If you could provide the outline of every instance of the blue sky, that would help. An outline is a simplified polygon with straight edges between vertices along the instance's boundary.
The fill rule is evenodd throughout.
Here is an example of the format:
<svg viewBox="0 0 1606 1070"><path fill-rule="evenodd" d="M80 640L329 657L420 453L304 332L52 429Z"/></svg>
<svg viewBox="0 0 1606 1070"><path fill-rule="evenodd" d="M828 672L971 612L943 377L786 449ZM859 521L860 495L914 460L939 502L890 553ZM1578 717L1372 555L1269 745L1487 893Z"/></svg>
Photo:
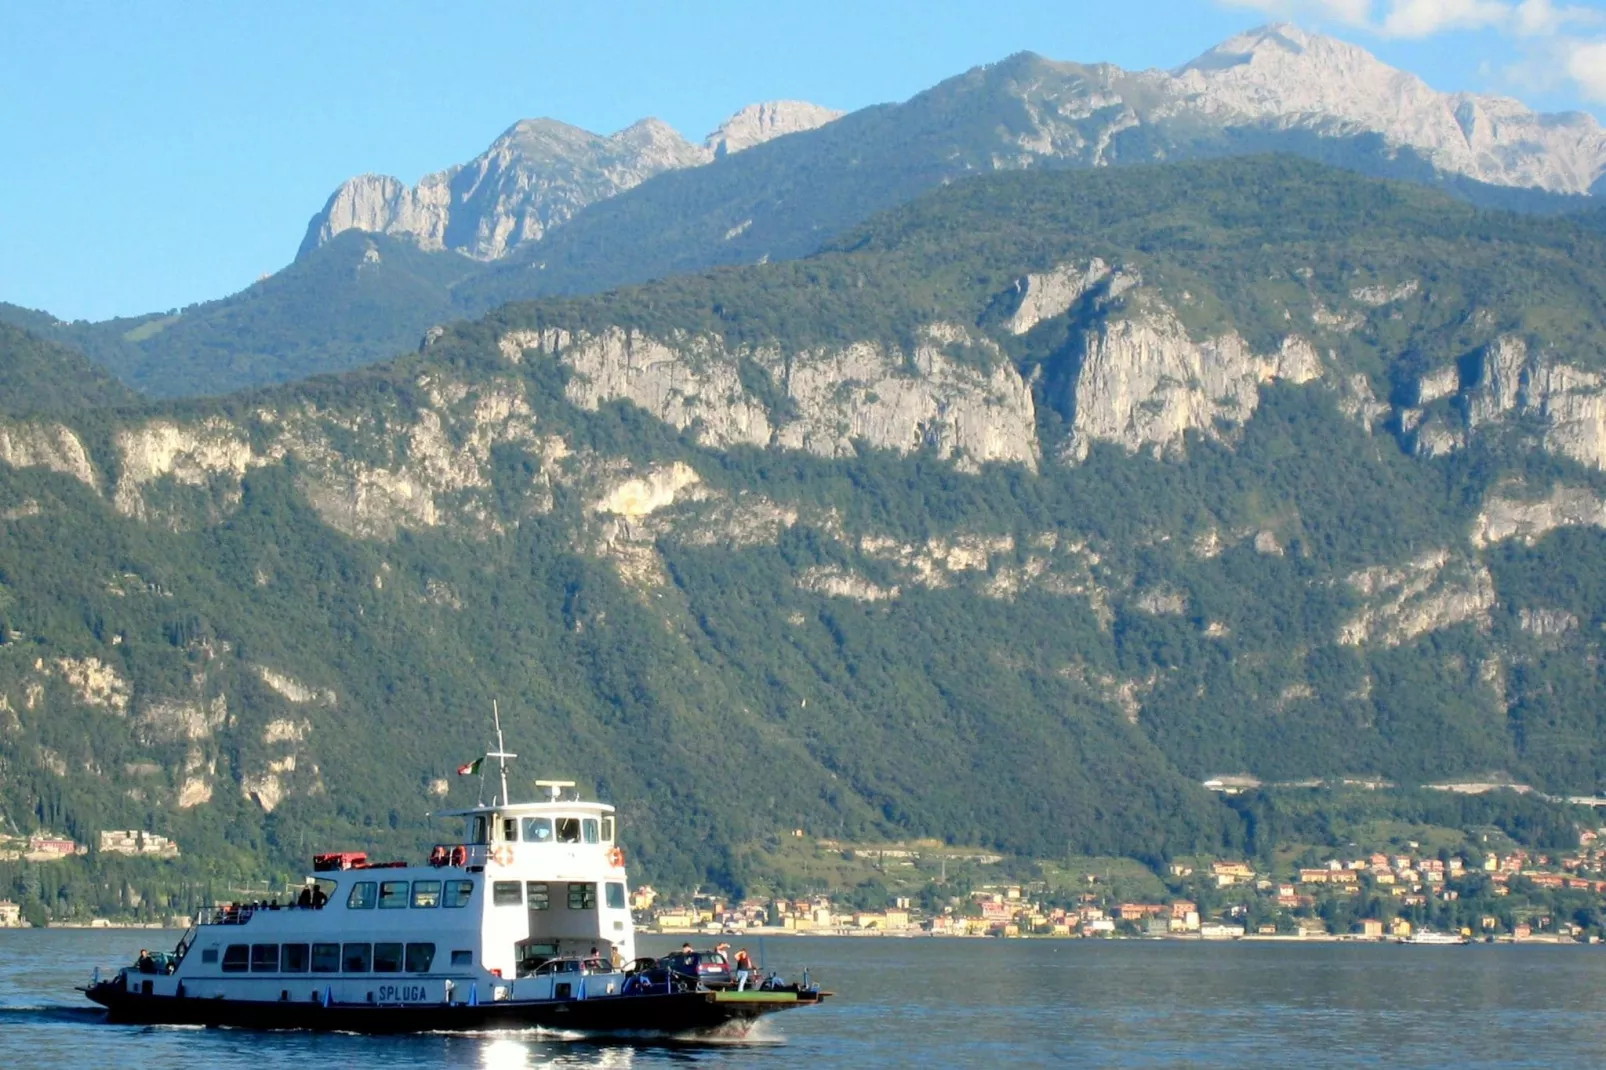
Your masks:
<svg viewBox="0 0 1606 1070"><path fill-rule="evenodd" d="M235 291L291 260L309 218L344 177L371 170L408 180L472 157L518 118L547 115L604 133L654 114L697 140L746 102L792 97L845 109L907 98L951 74L1028 49L1057 59L1112 62L1130 68L1176 66L1235 32L1282 16L1351 39L1442 89L1507 93L1543 110L1585 108L1606 117L1606 0L1568 5L1560 0L1127 0L1123 3L814 0L806 4L613 2L449 4L366 0L137 4L58 2L0 4L0 35L8 56L0 71L0 299L79 319L166 309Z"/></svg>

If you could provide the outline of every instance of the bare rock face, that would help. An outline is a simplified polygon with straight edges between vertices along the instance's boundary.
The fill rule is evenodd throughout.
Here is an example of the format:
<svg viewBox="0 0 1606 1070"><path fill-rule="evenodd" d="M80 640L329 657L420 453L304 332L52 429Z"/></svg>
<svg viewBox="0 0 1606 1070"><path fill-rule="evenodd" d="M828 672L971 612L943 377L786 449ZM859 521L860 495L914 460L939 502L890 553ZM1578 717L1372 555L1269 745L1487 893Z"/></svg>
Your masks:
<svg viewBox="0 0 1606 1070"><path fill-rule="evenodd" d="M1415 75L1389 67L1358 46L1284 24L1263 27L1230 39L1177 70L1168 83L1178 107L1226 122L1254 120L1331 135L1367 132L1380 135L1390 144L1414 149L1440 169L1497 185L1532 187L1565 193L1586 193L1606 170L1606 130L1586 114L1540 115L1512 99L1435 91Z"/></svg>
<svg viewBox="0 0 1606 1070"><path fill-rule="evenodd" d="M1582 526L1606 527L1606 503L1587 487L1556 486L1547 496L1536 498L1523 494L1518 486L1489 496L1473 523L1470 539L1473 546L1481 548L1509 539L1519 539L1531 546L1551 531L1559 527Z"/></svg>
<svg viewBox="0 0 1606 1070"><path fill-rule="evenodd" d="M694 145L659 119L646 118L607 137L551 119L527 119L513 125L476 159L426 176L413 188L390 176L367 174L347 180L309 224L301 249L302 255L348 229L411 238L427 251L450 249L483 261L501 258L522 243L537 241L586 206L629 189L661 172L698 166L779 136L815 128L838 117L842 113L803 102L782 101L751 105L734 114L701 145Z"/></svg>
<svg viewBox="0 0 1606 1070"><path fill-rule="evenodd" d="M337 234L349 230L411 237L425 250L445 249L445 233L451 202L450 180L454 170L427 176L414 188L390 176L367 174L348 179L331 196L321 214L314 218L303 246L304 251L325 243Z"/></svg>
<svg viewBox="0 0 1606 1070"><path fill-rule="evenodd" d="M1020 304L1006 326L1012 334L1025 334L1039 323L1065 313L1092 287L1109 276L1110 268L1103 260L1095 257L1085 265L1065 264L1041 274L1030 274L1016 284L1021 296Z"/></svg>
<svg viewBox="0 0 1606 1070"><path fill-rule="evenodd" d="M787 356L771 348L729 351L718 338L683 336L659 338L613 326L593 335L556 330L509 332L499 343L504 356L517 362L528 349L559 359L575 372L565 390L571 403L593 410L612 400L628 400L678 429L691 429L701 443L718 448L741 444L801 450L827 457L851 456L858 442L906 454L928 447L969 471L989 462L1021 463L1035 469L1038 457L1032 390L990 340L968 329L944 323L928 325L920 343L907 355L870 341ZM788 400L788 411L773 413L743 385L738 370L744 360L770 378L776 392ZM950 354L956 347L967 359Z"/></svg>
<svg viewBox="0 0 1606 1070"><path fill-rule="evenodd" d="M1423 420L1420 411L1407 409L1401 425L1415 433L1417 453L1434 456L1465 445L1469 432L1495 427L1521 416L1535 421L1542 428L1541 447L1595 468L1606 469L1606 377L1556 360L1550 353L1533 350L1522 337L1504 334L1483 348L1468 381L1461 381L1459 369L1453 365L1438 369L1421 379L1419 394L1423 403L1455 394L1464 396L1465 427L1432 419Z"/></svg>
<svg viewBox="0 0 1606 1070"><path fill-rule="evenodd" d="M1340 644L1398 646L1426 633L1469 622L1486 629L1490 612L1496 601L1493 578L1483 564L1454 555L1448 550L1437 550L1400 566L1378 566L1357 571L1347 579L1352 589L1365 600L1365 606L1339 629Z"/></svg>
<svg viewBox="0 0 1606 1070"><path fill-rule="evenodd" d="M782 136L817 128L843 116L843 112L802 101L774 101L750 105L735 113L705 139L704 146L718 158Z"/></svg>
<svg viewBox="0 0 1606 1070"><path fill-rule="evenodd" d="M1145 158L1152 158L1158 142L1169 159L1185 153L1190 142L1217 131L1296 132L1331 138L1376 135L1390 151L1409 150L1441 171L1493 184L1576 194L1588 193L1606 172L1606 130L1587 113L1539 114L1508 98L1437 92L1413 74L1390 67L1356 45L1280 23L1235 36L1174 71L1129 72L1111 65L1033 60L1011 88L1028 117L994 155L995 167L1027 167L1045 159L1099 167L1121 159L1121 135L1143 127L1152 133L1142 142Z"/></svg>
<svg viewBox="0 0 1606 1070"><path fill-rule="evenodd" d="M40 467L72 477L92 488L96 486L96 477L86 449L78 435L65 426L0 422L0 462L14 468Z"/></svg>
<svg viewBox="0 0 1606 1070"><path fill-rule="evenodd" d="M1147 450L1159 455L1179 452L1189 431L1219 439L1218 422L1245 423L1258 406L1260 385L1277 379L1300 384L1322 376L1321 360L1310 343L1296 336L1286 337L1277 353L1256 355L1236 332L1196 343L1169 307L1151 296L1129 317L1105 322L1087 336L1084 359L1075 390L1075 412L1068 454L1074 460L1084 459L1095 442L1111 442L1133 452Z"/></svg>

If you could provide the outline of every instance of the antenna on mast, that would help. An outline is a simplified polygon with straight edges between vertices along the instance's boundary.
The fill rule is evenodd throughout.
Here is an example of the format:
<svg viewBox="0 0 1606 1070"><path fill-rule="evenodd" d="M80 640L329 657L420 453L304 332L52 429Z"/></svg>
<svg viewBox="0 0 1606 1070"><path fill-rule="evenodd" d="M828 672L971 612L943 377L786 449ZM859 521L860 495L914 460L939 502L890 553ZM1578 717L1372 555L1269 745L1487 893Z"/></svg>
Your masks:
<svg viewBox="0 0 1606 1070"><path fill-rule="evenodd" d="M506 752L500 723L499 710L497 700L493 698L493 711L497 740L497 749L486 756L498 759L500 775L501 795L501 805L506 806L510 803L506 776L506 759L517 758L516 754Z"/></svg>

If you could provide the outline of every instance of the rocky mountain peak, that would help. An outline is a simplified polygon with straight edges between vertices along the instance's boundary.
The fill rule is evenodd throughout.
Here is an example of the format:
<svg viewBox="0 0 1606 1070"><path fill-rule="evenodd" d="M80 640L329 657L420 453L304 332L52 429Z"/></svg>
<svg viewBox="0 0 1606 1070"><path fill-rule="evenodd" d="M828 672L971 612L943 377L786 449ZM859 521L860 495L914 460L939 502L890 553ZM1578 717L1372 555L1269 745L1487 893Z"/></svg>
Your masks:
<svg viewBox="0 0 1606 1070"><path fill-rule="evenodd" d="M1307 128L1327 137L1374 132L1394 146L1412 149L1442 171L1461 174L1490 184L1536 188L1565 193L1586 193L1606 171L1606 131L1588 114L1542 115L1509 98L1437 91L1414 74L1391 67L1357 45L1285 23L1266 25L1231 38L1172 72L1171 87L1185 105L1230 124L1247 121L1287 128Z"/></svg>
<svg viewBox="0 0 1606 1070"><path fill-rule="evenodd" d="M800 101L775 101L751 105L738 111L698 146L660 119L649 116L606 137L550 117L528 118L512 124L476 159L426 176L413 188L393 177L369 174L346 180L311 221L300 251L302 255L349 229L409 237L428 250L453 250L483 261L498 259L523 242L535 241L591 203L611 197L665 171L696 167L783 135L813 129L843 113Z"/></svg>
<svg viewBox="0 0 1606 1070"><path fill-rule="evenodd" d="M724 156L781 136L817 128L842 116L843 112L802 101L782 100L749 105L737 112L706 137L703 145L717 156Z"/></svg>

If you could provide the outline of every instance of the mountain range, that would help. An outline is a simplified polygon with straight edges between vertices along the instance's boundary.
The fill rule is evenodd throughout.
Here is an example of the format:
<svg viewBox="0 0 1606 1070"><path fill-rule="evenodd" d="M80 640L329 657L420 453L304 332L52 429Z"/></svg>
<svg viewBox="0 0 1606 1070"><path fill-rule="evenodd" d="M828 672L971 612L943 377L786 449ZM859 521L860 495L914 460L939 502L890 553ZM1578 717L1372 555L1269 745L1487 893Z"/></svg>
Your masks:
<svg viewBox="0 0 1606 1070"><path fill-rule="evenodd" d="M519 776L573 775L622 805L642 876L670 887L775 881L753 850L785 829L846 838L929 836L1028 855L1119 854L1149 859L1276 848L1254 798L1213 795L1200 782L1227 772L1276 781L1517 779L1554 795L1593 792L1605 775L1606 622L1606 234L1575 219L1481 211L1442 194L1284 157L1061 172L1023 170L949 185L868 221L809 258L671 278L598 295L516 304L430 334L419 353L348 374L213 400L12 417L0 422L0 809L87 837L98 828L151 827L202 853L292 864L313 845L415 850L432 835L418 812L473 791L449 773L484 747L484 712L495 698L529 765ZM1533 814L1505 810L1510 833L1523 837Z"/></svg>
<svg viewBox="0 0 1606 1070"><path fill-rule="evenodd" d="M1060 63L1025 54L963 77L959 93L1016 101L1015 114L1002 113L989 146L984 130L975 130L989 157L966 162L999 170L1040 165L1100 166L1198 155L1219 139L1262 139L1302 132L1329 139L1375 138L1375 144L1349 149L1381 173L1409 174L1424 164L1442 177L1455 176L1491 185L1568 194L1591 194L1606 174L1606 132L1588 114L1539 115L1513 99L1435 91L1415 76L1389 67L1359 47L1284 24L1268 26L1226 41L1174 71L1128 72L1108 64ZM782 101L744 108L696 147L659 121L649 118L606 138L550 120L521 121L471 163L428 176L412 189L389 177L366 175L346 181L309 225L303 253L347 229L411 237L426 249L452 249L486 261L507 256L524 243L536 242L583 207L637 186L656 173L705 165L730 152L825 125L843 114L801 102ZM892 161L861 158L879 142L861 135L855 139L859 165L883 169ZM895 108L895 126L928 127L917 107ZM966 111L938 86L942 112ZM900 144L897 163L910 162Z"/></svg>
<svg viewBox="0 0 1606 1070"><path fill-rule="evenodd" d="M1505 98L1441 93L1351 44L1277 24L1233 38L1174 71L1127 72L1107 64L1061 63L1027 53L961 74L900 104L869 107L845 116L808 104L785 102L748 106L697 146L650 118L606 138L546 118L517 123L479 157L408 186L394 178L362 175L342 185L310 223L296 263L239 294L183 310L97 324L55 324L45 329L53 339L80 347L135 387L155 396L210 394L355 367L412 347L431 326L515 300L600 291L677 273L807 255L866 218L947 182L1005 169L1098 167L1271 151L1301 155L1365 173L1432 184L1479 205L1544 212L1591 208L1606 169L1606 132L1587 114L1541 115ZM26 311L0 307L0 318L21 323ZM381 239L411 244L424 258Z"/></svg>
<svg viewBox="0 0 1606 1070"><path fill-rule="evenodd" d="M474 794L452 771L483 751L493 701L524 758L518 777L570 776L621 807L636 874L665 888L805 888L766 867L765 848L792 831L841 840L928 837L1025 856L1275 854L1315 834L1278 825L1278 799L1297 791L1307 828L1339 838L1360 819L1343 782L1393 785L1362 808L1414 821L1445 782L1521 783L1538 791L1465 803L1464 818L1531 844L1573 820L1555 797L1600 792L1606 758L1606 233L1593 119L1534 117L1508 102L1436 96L1349 46L1278 26L1231 41L1177 72L1135 74L1016 56L895 104L833 118L802 106L748 110L699 147L650 122L606 138L543 122L517 124L485 157L411 187L379 178L341 187L291 266L235 296L184 310L89 325L0 305L0 831L150 829L178 840L196 883L297 865L313 849L421 850L436 837L422 813ZM64 912L118 882L50 885L0 860L0 889ZM1224 773L1273 786L1231 797L1203 786ZM1316 70L1350 78L1349 89L1304 84Z"/></svg>

